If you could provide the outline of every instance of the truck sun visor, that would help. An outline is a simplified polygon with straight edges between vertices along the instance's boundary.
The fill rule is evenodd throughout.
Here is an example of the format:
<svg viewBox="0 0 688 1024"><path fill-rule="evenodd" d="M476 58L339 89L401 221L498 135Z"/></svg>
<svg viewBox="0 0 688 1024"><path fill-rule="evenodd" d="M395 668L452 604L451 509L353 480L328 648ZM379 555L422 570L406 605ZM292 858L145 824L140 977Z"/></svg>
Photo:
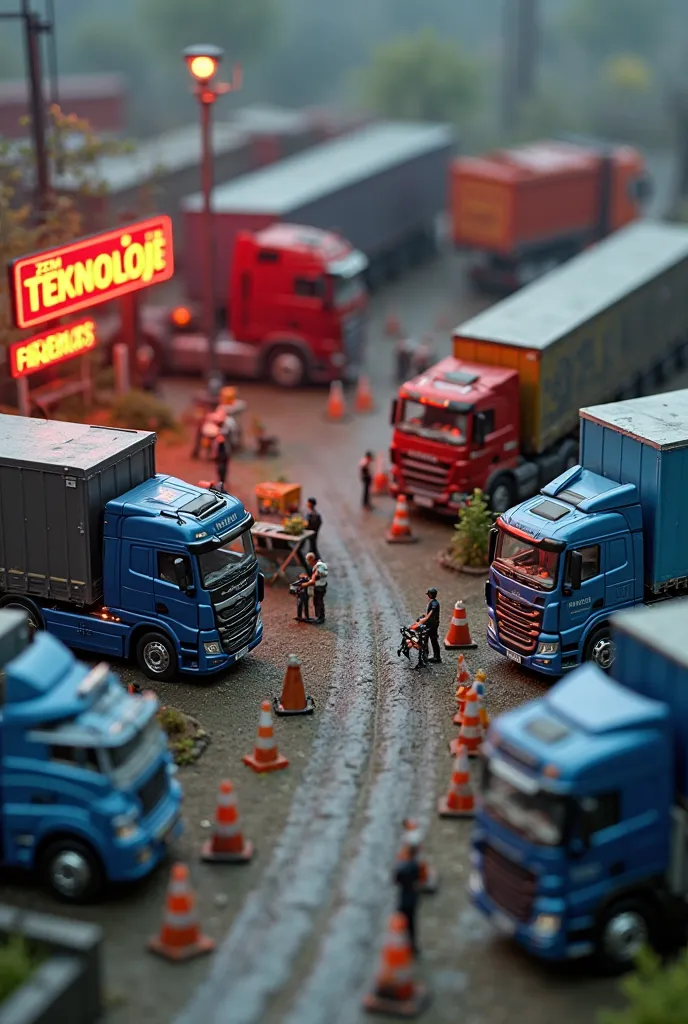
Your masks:
<svg viewBox="0 0 688 1024"><path fill-rule="evenodd" d="M462 371L454 371L443 374L443 380L447 383L460 386L471 386L479 380L479 375L480 374Z"/></svg>
<svg viewBox="0 0 688 1024"><path fill-rule="evenodd" d="M579 494L573 491L565 490L558 495L559 498L577 507L582 502L585 500L585 496Z"/></svg>
<svg viewBox="0 0 688 1024"><path fill-rule="evenodd" d="M560 723L545 717L539 717L528 723L525 727L525 731L541 742L550 745L556 744L570 735L570 730Z"/></svg>
<svg viewBox="0 0 688 1024"><path fill-rule="evenodd" d="M555 522L569 514L570 510L561 505L551 501L544 501L530 509L532 513L541 517L549 521Z"/></svg>

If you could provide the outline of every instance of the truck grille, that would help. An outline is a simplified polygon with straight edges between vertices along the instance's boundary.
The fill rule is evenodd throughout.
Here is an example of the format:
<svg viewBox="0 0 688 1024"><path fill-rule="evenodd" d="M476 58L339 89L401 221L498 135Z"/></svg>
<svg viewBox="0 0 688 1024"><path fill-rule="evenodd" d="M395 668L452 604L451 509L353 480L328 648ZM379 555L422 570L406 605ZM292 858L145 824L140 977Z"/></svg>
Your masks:
<svg viewBox="0 0 688 1024"><path fill-rule="evenodd" d="M224 652L228 654L234 654L246 646L251 640L255 631L258 615L257 611L255 593L236 604L218 616L218 629Z"/></svg>
<svg viewBox="0 0 688 1024"><path fill-rule="evenodd" d="M142 805L143 817L147 816L160 802L167 793L169 786L167 770L165 765L161 765L149 780L142 786L138 792L138 798Z"/></svg>
<svg viewBox="0 0 688 1024"><path fill-rule="evenodd" d="M542 625L543 611L521 603L505 595L497 588L496 616L498 633L505 645L525 655L531 654L535 651Z"/></svg>
<svg viewBox="0 0 688 1024"><path fill-rule="evenodd" d="M399 463L400 468L405 484L412 493L415 487L424 492L440 495L446 492L448 488L452 465L440 462L432 462L419 459L410 454L401 453Z"/></svg>
<svg viewBox="0 0 688 1024"><path fill-rule="evenodd" d="M483 873L485 888L488 895L498 907L519 921L525 923L531 918L537 880L534 874L504 857L488 845L483 852Z"/></svg>

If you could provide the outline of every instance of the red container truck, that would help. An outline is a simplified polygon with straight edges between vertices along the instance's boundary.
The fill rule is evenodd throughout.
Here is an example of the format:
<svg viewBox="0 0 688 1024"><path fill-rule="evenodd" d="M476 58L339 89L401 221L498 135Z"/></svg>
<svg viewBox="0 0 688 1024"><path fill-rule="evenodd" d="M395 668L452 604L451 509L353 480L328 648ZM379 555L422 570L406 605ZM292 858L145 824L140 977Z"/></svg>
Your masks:
<svg viewBox="0 0 688 1024"><path fill-rule="evenodd" d="M560 141L544 141L517 148L500 150L482 157L459 157L451 167L451 218L454 245L470 253L470 275L476 284L488 290L510 292L535 279L588 246L638 218L650 189L642 155L629 145L607 146Z"/></svg>
<svg viewBox="0 0 688 1024"><path fill-rule="evenodd" d="M493 511L500 513L538 492L545 484L578 462L579 408L655 392L686 364L688 353L688 227L643 221L629 227L455 329L453 355L402 386L392 408L393 435L391 453L393 491L405 494L417 505L454 515L476 487L488 494Z"/></svg>

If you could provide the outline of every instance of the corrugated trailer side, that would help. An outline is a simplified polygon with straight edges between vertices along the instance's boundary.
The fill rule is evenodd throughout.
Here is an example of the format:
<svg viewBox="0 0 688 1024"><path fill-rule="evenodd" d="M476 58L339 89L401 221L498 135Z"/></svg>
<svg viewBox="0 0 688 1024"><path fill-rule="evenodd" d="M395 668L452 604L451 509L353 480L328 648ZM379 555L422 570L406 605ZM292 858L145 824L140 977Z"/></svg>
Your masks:
<svg viewBox="0 0 688 1024"><path fill-rule="evenodd" d="M102 554L104 509L107 502L155 475L155 433L115 430L108 436L105 428L0 415L0 591L89 606L102 598Z"/></svg>
<svg viewBox="0 0 688 1024"><path fill-rule="evenodd" d="M515 183L513 206L514 214L512 252L525 250L544 241L555 240L559 237L567 239L587 235L598 218L599 194L599 162L591 159L590 166L574 170L567 174L545 175Z"/></svg>
<svg viewBox="0 0 688 1024"><path fill-rule="evenodd" d="M513 212L514 192L509 181L493 174L491 164L487 161L474 158L461 158L453 162L450 173L450 207L453 243L459 247L507 254L513 249Z"/></svg>
<svg viewBox="0 0 688 1024"><path fill-rule="evenodd" d="M676 787L683 796L688 795L688 650L685 639L688 629L688 601L679 599L668 604L619 613L612 619L616 649L616 654L611 673L614 679L630 689L668 705L672 711L671 719L675 733Z"/></svg>
<svg viewBox="0 0 688 1024"><path fill-rule="evenodd" d="M225 307L228 299L230 274L236 236L241 231L257 232L274 224L278 218L274 216L249 213L245 214L215 213L213 219L216 276L215 297L218 307ZM202 218L192 211L184 210L184 254L183 270L189 299L194 302L201 302L204 293L205 239Z"/></svg>
<svg viewBox="0 0 688 1024"><path fill-rule="evenodd" d="M688 421L688 389L644 398L580 410L581 430L580 453L581 463L589 470L621 483L634 484L638 490L643 514L645 585L653 592L671 591L688 580Z"/></svg>

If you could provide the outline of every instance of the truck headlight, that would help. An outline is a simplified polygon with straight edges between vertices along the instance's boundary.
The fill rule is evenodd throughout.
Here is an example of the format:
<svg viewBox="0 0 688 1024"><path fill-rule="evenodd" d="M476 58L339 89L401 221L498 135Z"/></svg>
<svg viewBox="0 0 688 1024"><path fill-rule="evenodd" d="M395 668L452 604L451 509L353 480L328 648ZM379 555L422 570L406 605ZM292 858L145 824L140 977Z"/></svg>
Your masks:
<svg viewBox="0 0 688 1024"><path fill-rule="evenodd" d="M465 498L464 494L460 492L452 492L449 497L450 504L462 504Z"/></svg>
<svg viewBox="0 0 688 1024"><path fill-rule="evenodd" d="M480 871L474 868L469 874L468 885L469 892L474 895L478 895L482 892L484 887L482 875Z"/></svg>
<svg viewBox="0 0 688 1024"><path fill-rule="evenodd" d="M216 641L212 642L204 643L204 648L205 654L210 656L215 655L220 655L222 652L220 643Z"/></svg>
<svg viewBox="0 0 688 1024"><path fill-rule="evenodd" d="M541 938L545 939L554 937L561 928L561 919L559 916L550 914L539 914L536 918L531 927L532 931Z"/></svg>
<svg viewBox="0 0 688 1024"><path fill-rule="evenodd" d="M492 617L488 617L487 629L487 633L494 638L496 638L496 632L494 620Z"/></svg>
<svg viewBox="0 0 688 1024"><path fill-rule="evenodd" d="M539 655L555 656L559 651L559 642L542 642L538 644L536 654Z"/></svg>
<svg viewBox="0 0 688 1024"><path fill-rule="evenodd" d="M127 815L121 815L113 819L112 826L116 839L123 841L133 839L139 830L139 826L135 815L131 814Z"/></svg>
<svg viewBox="0 0 688 1024"><path fill-rule="evenodd" d="M263 626L263 621L262 612L263 611L259 612L256 624L256 628L255 632L258 632Z"/></svg>

